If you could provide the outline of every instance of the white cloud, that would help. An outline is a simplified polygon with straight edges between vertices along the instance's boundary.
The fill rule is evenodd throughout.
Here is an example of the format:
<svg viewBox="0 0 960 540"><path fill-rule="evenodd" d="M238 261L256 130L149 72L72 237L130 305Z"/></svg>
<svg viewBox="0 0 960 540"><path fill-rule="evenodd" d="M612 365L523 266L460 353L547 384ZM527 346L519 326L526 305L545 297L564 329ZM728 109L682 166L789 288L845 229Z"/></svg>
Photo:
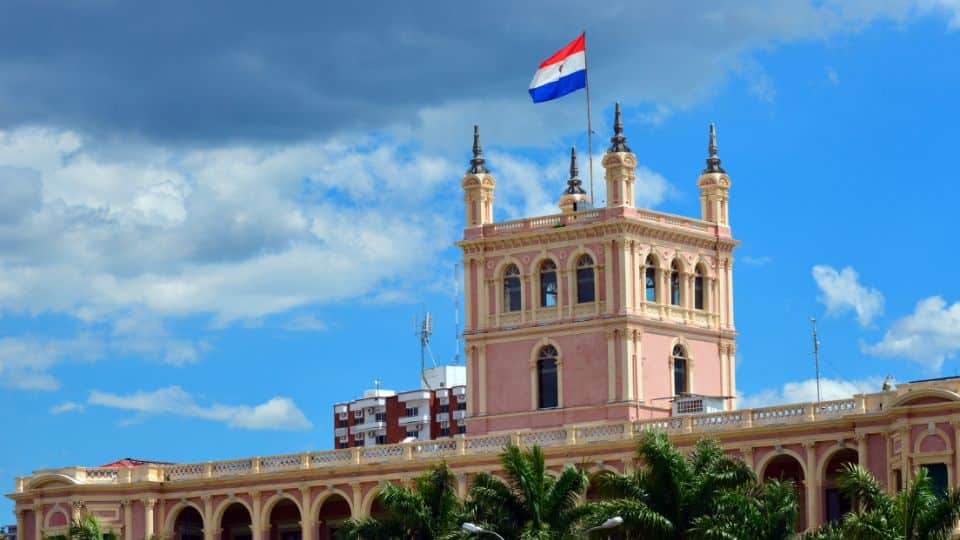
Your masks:
<svg viewBox="0 0 960 540"><path fill-rule="evenodd" d="M48 372L52 367L62 362L70 360L88 361L98 358L102 353L102 348L97 341L86 336L81 336L71 340L62 340L46 339L30 336L0 338L0 385L8 388L52 391L60 388L60 382Z"/></svg>
<svg viewBox="0 0 960 540"><path fill-rule="evenodd" d="M772 257L768 256L752 256L748 255L741 258L742 262L748 265L757 266L764 266L772 262Z"/></svg>
<svg viewBox="0 0 960 540"><path fill-rule="evenodd" d="M953 357L960 349L960 302L954 302L950 307L942 297L935 296L918 301L913 314L897 319L892 323L880 342L871 345L863 344L862 349L866 352L877 356L906 358L926 366L932 371L939 371L945 359Z"/></svg>
<svg viewBox="0 0 960 540"><path fill-rule="evenodd" d="M68 401L52 407L49 411L51 415L57 415L69 412L79 412L83 411L85 407L82 404L70 401Z"/></svg>
<svg viewBox="0 0 960 540"><path fill-rule="evenodd" d="M289 331L304 332L322 332L328 330L329 326L322 320L313 314L301 314L291 319L281 326L282 328Z"/></svg>
<svg viewBox="0 0 960 540"><path fill-rule="evenodd" d="M767 389L751 395L738 395L738 408L743 409L765 407L784 404L815 402L817 397L817 388L816 379L809 379L801 381L788 382L778 389ZM850 381L821 378L820 383L822 400L832 400L848 398L856 394L880 391L883 384L883 377L873 377L865 379Z"/></svg>
<svg viewBox="0 0 960 540"><path fill-rule="evenodd" d="M209 314L221 323L274 314L302 305L363 296L385 280L422 277L431 260L452 243L454 207L441 212L423 212L425 205L463 171L450 162L395 142L360 137L347 143L336 140L302 142L283 147L232 146L176 151L153 145L94 143L75 133L32 128L0 133L0 180L0 201L16 200L19 214L7 213L16 223L0 223L0 304L6 312L23 313L56 312L91 321L107 320L125 312L142 310L161 317ZM189 362L197 357L182 343L167 356L170 362Z"/></svg>
<svg viewBox="0 0 960 540"><path fill-rule="evenodd" d="M312 428L312 424L289 397L274 397L259 405L225 405L217 403L206 406L198 405L193 396L178 386L171 386L151 391L141 391L126 395L120 395L97 391L91 392L88 398L88 404L101 406L136 412L142 415L171 415L197 418L224 423L230 427L254 430L306 430Z"/></svg>
<svg viewBox="0 0 960 540"><path fill-rule="evenodd" d="M849 311L854 311L861 326L868 326L874 318L883 313L884 295L876 289L868 288L859 283L859 276L853 268L848 266L839 272L831 266L825 265L815 265L812 270L812 274L821 292L817 299L826 306L828 314L837 314Z"/></svg>

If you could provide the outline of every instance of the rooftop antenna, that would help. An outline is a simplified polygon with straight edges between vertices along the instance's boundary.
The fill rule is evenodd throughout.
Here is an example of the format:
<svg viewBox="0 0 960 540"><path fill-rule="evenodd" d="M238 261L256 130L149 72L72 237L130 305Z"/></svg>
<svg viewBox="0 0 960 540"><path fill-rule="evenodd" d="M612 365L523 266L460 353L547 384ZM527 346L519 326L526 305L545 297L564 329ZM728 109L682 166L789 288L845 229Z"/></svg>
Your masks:
<svg viewBox="0 0 960 540"><path fill-rule="evenodd" d="M816 382L817 390L817 410L819 411L821 399L820 369L819 366L819 348L820 342L817 333L816 320L813 316L808 318L812 324L813 352L815 363Z"/></svg>
<svg viewBox="0 0 960 540"><path fill-rule="evenodd" d="M374 383L375 389L378 396L381 386L381 380L378 378L373 381Z"/></svg>
<svg viewBox="0 0 960 540"><path fill-rule="evenodd" d="M423 319L419 322L415 323L415 335L420 339L421 355L421 377L424 388L430 388L426 378L426 361L428 354L434 367L437 365L430 349L430 338L432 334L432 317L429 312L425 312Z"/></svg>
<svg viewBox="0 0 960 540"><path fill-rule="evenodd" d="M459 309L459 263L454 263L453 273L454 289L454 313L455 331L454 335L455 345L455 349L452 363L457 366L460 361L460 332Z"/></svg>

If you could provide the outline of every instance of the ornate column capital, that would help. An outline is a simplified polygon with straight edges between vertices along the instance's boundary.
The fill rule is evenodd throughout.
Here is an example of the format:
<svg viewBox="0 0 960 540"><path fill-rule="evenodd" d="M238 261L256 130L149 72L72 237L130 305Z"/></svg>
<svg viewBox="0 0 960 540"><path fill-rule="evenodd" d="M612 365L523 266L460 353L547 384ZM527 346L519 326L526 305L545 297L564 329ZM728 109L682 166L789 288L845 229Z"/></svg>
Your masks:
<svg viewBox="0 0 960 540"><path fill-rule="evenodd" d="M159 499L151 497L146 498L142 498L141 501L145 508L149 510L154 508Z"/></svg>

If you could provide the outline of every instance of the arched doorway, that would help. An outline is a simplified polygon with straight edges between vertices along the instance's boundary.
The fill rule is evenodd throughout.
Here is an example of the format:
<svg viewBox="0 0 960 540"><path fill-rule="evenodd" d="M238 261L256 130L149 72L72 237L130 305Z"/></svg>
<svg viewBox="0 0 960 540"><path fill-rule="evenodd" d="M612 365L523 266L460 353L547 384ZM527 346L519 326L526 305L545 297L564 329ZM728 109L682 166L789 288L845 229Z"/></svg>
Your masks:
<svg viewBox="0 0 960 540"><path fill-rule="evenodd" d="M349 502L340 494L334 493L325 500L320 507L318 515L319 533L318 540L333 540L337 532L342 526L343 522L350 518L352 514Z"/></svg>
<svg viewBox="0 0 960 540"><path fill-rule="evenodd" d="M788 454L780 454L769 461L763 470L762 477L763 481L774 479L782 481L791 481L795 488L797 495L798 510L795 528L798 532L804 530L807 521L806 500L806 489L804 473L801 463L794 457Z"/></svg>
<svg viewBox="0 0 960 540"><path fill-rule="evenodd" d="M178 514L173 526L174 540L203 540L203 518L196 508L189 506L184 506Z"/></svg>
<svg viewBox="0 0 960 540"><path fill-rule="evenodd" d="M858 453L855 449L845 448L836 452L832 455L824 468L823 489L823 498L824 518L825 522L839 522L843 516L851 510L852 506L850 500L839 491L838 484L839 477L844 465L848 463L858 463Z"/></svg>
<svg viewBox="0 0 960 540"><path fill-rule="evenodd" d="M269 540L302 540L301 519L299 508L295 502L288 498L284 498L276 503L270 513L269 526L270 536Z"/></svg>
<svg viewBox="0 0 960 540"><path fill-rule="evenodd" d="M234 502L227 507L220 520L221 540L252 540L252 518L247 508L242 504L238 502Z"/></svg>

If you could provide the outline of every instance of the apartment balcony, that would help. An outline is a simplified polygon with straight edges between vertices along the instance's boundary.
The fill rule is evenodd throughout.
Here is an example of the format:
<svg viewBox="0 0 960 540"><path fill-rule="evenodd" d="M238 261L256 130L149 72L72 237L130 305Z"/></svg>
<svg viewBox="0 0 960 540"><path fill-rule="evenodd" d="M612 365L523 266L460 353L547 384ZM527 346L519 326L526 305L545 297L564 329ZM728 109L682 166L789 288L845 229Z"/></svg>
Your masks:
<svg viewBox="0 0 960 540"><path fill-rule="evenodd" d="M461 420L466 418L466 411L464 410L454 410L452 414L454 419L457 420Z"/></svg>
<svg viewBox="0 0 960 540"><path fill-rule="evenodd" d="M460 402L461 398L466 396L466 386L458 386L451 389L453 395L457 397Z"/></svg>
<svg viewBox="0 0 960 540"><path fill-rule="evenodd" d="M347 435L348 431L349 431L349 427L339 427L335 428L335 436L339 437Z"/></svg>
<svg viewBox="0 0 960 540"><path fill-rule="evenodd" d="M439 422L444 422L449 421L449 413L443 412L445 413L438 413L436 416L436 421Z"/></svg>
<svg viewBox="0 0 960 540"><path fill-rule="evenodd" d="M398 401L402 402L419 401L429 401L431 398L431 392L428 390L419 390L413 391L405 392L398 394Z"/></svg>
<svg viewBox="0 0 960 540"><path fill-rule="evenodd" d="M345 414L348 412L349 406L348 404L338 404L334 406L334 410L335 414Z"/></svg>
<svg viewBox="0 0 960 540"><path fill-rule="evenodd" d="M404 416L399 418L399 425L406 426L412 424L420 424L429 425L430 421L430 414L420 414L412 416Z"/></svg>
<svg viewBox="0 0 960 540"><path fill-rule="evenodd" d="M365 420L363 423L352 426L351 431L354 433L365 432L369 431L376 430L386 429L387 424L386 421L379 421L370 419L372 420Z"/></svg>

